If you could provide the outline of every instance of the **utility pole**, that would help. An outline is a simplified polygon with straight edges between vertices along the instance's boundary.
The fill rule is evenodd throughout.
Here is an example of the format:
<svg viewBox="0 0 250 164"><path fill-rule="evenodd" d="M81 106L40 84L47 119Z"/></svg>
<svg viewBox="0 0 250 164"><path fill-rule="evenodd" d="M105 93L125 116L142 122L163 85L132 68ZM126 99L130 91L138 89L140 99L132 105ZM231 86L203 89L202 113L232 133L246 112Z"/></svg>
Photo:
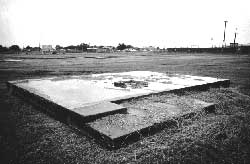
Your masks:
<svg viewBox="0 0 250 164"><path fill-rule="evenodd" d="M211 45L213 49L213 36L211 39Z"/></svg>
<svg viewBox="0 0 250 164"><path fill-rule="evenodd" d="M237 30L237 28L236 28L234 40L234 47L236 47L235 43L236 43Z"/></svg>
<svg viewBox="0 0 250 164"><path fill-rule="evenodd" d="M226 48L226 41L225 43L226 35L226 25L228 21L224 21L225 23L224 34L224 38L223 42Z"/></svg>

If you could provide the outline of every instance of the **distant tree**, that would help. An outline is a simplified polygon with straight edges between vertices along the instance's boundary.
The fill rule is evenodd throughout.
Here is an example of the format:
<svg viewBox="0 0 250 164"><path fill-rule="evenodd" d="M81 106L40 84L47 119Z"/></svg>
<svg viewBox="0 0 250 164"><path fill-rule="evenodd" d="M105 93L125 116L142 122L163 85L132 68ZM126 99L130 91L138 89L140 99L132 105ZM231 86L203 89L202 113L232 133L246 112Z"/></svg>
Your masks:
<svg viewBox="0 0 250 164"><path fill-rule="evenodd" d="M87 48L89 48L89 45L84 43L82 43L80 44L78 49L82 51L87 51Z"/></svg>
<svg viewBox="0 0 250 164"><path fill-rule="evenodd" d="M41 48L39 47L32 47L32 49L30 50L35 51L41 51Z"/></svg>
<svg viewBox="0 0 250 164"><path fill-rule="evenodd" d="M73 49L71 50L76 49L76 46L72 45L71 45L64 48L69 49Z"/></svg>
<svg viewBox="0 0 250 164"><path fill-rule="evenodd" d="M21 50L19 46L17 45L13 45L9 47L9 51L16 53L19 53Z"/></svg>
<svg viewBox="0 0 250 164"><path fill-rule="evenodd" d="M0 53L4 53L8 51L8 48L1 45L0 46Z"/></svg>
<svg viewBox="0 0 250 164"><path fill-rule="evenodd" d="M131 45L127 45L123 43L121 45L120 42L116 49L119 50L123 50L129 48L133 48L133 46Z"/></svg>
<svg viewBox="0 0 250 164"><path fill-rule="evenodd" d="M55 49L57 50L62 49L63 49L63 47L59 45L56 45Z"/></svg>
<svg viewBox="0 0 250 164"><path fill-rule="evenodd" d="M29 50L33 48L28 45L28 46L24 49Z"/></svg>
<svg viewBox="0 0 250 164"><path fill-rule="evenodd" d="M82 51L87 51L87 48L91 47L87 44L83 43L79 44L81 45L75 45L77 46L71 45L64 48L67 49Z"/></svg>
<svg viewBox="0 0 250 164"><path fill-rule="evenodd" d="M126 48L133 48L133 46L131 45L126 45Z"/></svg>
<svg viewBox="0 0 250 164"><path fill-rule="evenodd" d="M119 50L123 50L127 48L127 47L124 43L120 44L120 42L116 49Z"/></svg>

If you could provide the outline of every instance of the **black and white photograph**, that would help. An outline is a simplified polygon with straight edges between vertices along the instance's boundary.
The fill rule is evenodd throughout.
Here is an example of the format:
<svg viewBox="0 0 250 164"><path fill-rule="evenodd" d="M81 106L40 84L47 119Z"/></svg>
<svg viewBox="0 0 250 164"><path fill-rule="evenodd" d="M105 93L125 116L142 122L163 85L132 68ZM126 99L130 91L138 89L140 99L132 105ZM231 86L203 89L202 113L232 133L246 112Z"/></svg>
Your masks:
<svg viewBox="0 0 250 164"><path fill-rule="evenodd" d="M100 164L121 163L162 164L250 164L250 9L249 0L92 0L0 0L0 164Z"/></svg>

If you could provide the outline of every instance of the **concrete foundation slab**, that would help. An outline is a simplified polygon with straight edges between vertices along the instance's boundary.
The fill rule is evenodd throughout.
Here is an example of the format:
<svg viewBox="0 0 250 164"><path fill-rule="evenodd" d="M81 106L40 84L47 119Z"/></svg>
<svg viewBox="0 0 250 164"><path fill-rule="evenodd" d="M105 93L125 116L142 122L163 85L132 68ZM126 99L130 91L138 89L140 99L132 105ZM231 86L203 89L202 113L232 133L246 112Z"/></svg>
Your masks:
<svg viewBox="0 0 250 164"><path fill-rule="evenodd" d="M9 86L14 85L27 91L49 100L65 108L70 109L78 108L102 101L114 101L152 94L156 94L162 92L184 89L186 88L203 86L217 84L218 86L229 85L230 81L227 79L220 79L208 77L204 77L185 75L169 75L162 73L146 71L131 71L133 72L114 73L96 74L84 76L58 77L51 78L33 79L18 81L13 81L7 82L11 85ZM126 81L134 81L134 85L132 84L125 87L121 87L114 85L118 82L123 82ZM146 85L138 85L138 82L143 82L148 84Z"/></svg>
<svg viewBox="0 0 250 164"><path fill-rule="evenodd" d="M130 138L134 134L138 134L138 131L148 133L155 129L159 129L158 124L161 128L165 123L174 118L186 115L190 113L195 113L197 109L203 109L212 105L198 100L189 100L185 103L188 108L184 108L178 104L172 103L162 103L148 104L148 106L156 105L151 110L147 109L132 109L118 105L121 101L139 97L170 92L177 92L195 89L206 89L210 87L228 87L231 82L227 79L220 79L208 77L204 77L185 75L170 75L163 73L144 71L131 71L133 72L113 73L97 74L77 76L56 77L13 81L6 82L10 92L21 97L42 109L42 110L63 122L83 130L103 141L103 139L112 145L125 141L124 138Z"/></svg>

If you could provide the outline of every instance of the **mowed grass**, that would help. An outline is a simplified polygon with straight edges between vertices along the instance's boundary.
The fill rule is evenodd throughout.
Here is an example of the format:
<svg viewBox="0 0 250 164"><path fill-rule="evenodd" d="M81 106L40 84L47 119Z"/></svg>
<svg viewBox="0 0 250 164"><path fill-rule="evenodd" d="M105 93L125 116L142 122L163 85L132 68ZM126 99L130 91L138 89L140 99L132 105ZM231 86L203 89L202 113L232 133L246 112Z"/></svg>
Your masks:
<svg viewBox="0 0 250 164"><path fill-rule="evenodd" d="M118 53L116 54L73 54L46 56L32 55L1 55L0 59L7 58L18 59L23 60L20 62L0 62L0 148L0 163L250 163L250 55L243 55L199 54L165 54L143 53ZM217 103L215 113L206 114L201 112L192 118L186 119L178 120L177 124L151 136L143 138L141 140L121 149L109 151L100 146L92 139L85 136L70 128L64 124L42 113L32 106L21 99L8 94L6 89L5 82L9 80L54 76L112 72L134 71L135 70L145 70L172 73L188 74L202 76L207 76L223 78L227 78L231 80L232 84L230 88L217 88L206 91L198 92L196 91L183 93L182 98L196 98L208 102ZM137 105L153 102L165 102L169 95L163 95L159 96L152 96L125 103ZM95 55L102 56L111 56L106 59L100 59L88 58Z"/></svg>

